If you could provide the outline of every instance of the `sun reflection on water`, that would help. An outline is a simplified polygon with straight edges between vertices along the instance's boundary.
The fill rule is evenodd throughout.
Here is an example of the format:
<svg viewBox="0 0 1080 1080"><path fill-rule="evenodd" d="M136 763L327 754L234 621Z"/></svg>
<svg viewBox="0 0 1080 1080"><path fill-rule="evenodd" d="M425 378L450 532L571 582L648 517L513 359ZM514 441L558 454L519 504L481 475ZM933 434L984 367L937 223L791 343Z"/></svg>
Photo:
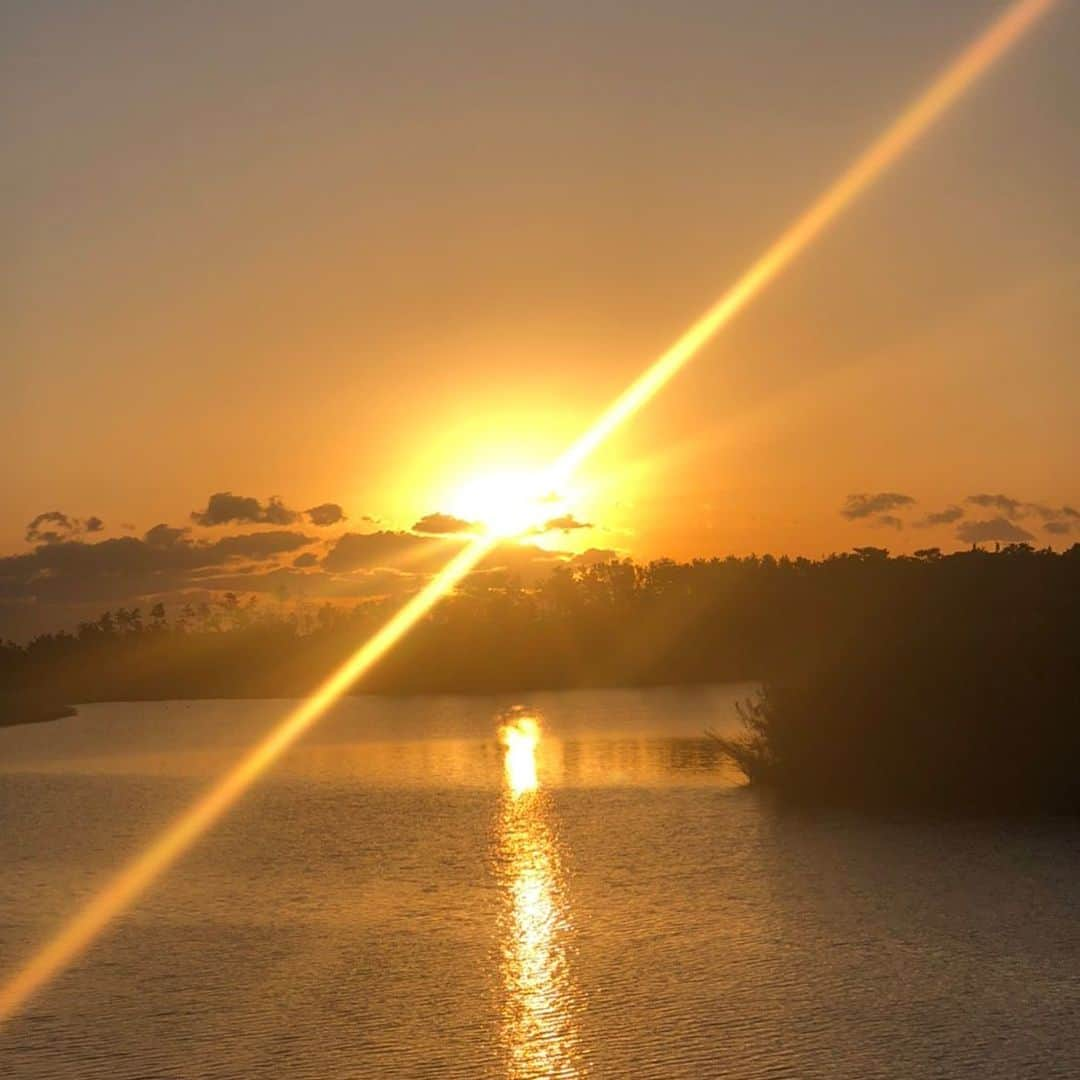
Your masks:
<svg viewBox="0 0 1080 1080"><path fill-rule="evenodd" d="M579 1042L574 1010L575 997L567 961L567 944L572 932L562 888L558 846L550 823L548 802L538 783L536 754L541 735L537 718L517 712L500 728L499 737L504 750L505 789L496 828L496 871L507 902L501 924L502 1028L512 1078L558 1077L567 1079L584 1075L579 1056Z"/></svg>
<svg viewBox="0 0 1080 1080"><path fill-rule="evenodd" d="M516 712L499 730L499 741L505 750L504 767L508 787L512 797L519 797L538 788L536 753L540 738L540 727L535 717Z"/></svg>

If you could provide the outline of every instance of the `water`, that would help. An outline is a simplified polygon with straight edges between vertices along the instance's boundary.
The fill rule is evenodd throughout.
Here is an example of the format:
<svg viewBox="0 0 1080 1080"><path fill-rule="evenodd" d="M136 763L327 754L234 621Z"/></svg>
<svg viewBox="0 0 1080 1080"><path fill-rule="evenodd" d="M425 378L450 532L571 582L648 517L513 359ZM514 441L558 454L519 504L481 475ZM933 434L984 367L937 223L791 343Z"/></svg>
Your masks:
<svg viewBox="0 0 1080 1080"><path fill-rule="evenodd" d="M528 763L508 772L495 730L509 697L346 701L85 956L0 1033L0 1076L21 1078L488 1077L794 1078L1071 1077L1080 1074L1080 830L1068 823L876 822L839 814L792 813L737 785L702 732L733 723L732 703L745 687L700 690L542 694L523 699L544 721L532 784ZM0 731L0 974L5 975L119 864L289 708L285 701L92 705L70 720Z"/></svg>

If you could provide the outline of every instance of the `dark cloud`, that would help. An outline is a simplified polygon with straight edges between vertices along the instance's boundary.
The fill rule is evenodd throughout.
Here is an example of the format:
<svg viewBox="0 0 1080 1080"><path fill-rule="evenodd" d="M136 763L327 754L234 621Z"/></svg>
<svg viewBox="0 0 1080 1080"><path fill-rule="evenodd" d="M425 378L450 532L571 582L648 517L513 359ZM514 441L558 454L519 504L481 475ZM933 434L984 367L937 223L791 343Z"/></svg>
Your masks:
<svg viewBox="0 0 1080 1080"><path fill-rule="evenodd" d="M95 533L104 530L104 523L101 518L92 515L84 520L54 510L38 514L27 526L25 536L28 543L52 544L76 538L87 533Z"/></svg>
<svg viewBox="0 0 1080 1080"><path fill-rule="evenodd" d="M885 514L889 511L912 504L916 501L911 496L894 492L882 492L878 493L858 493L848 495L840 512L842 516L850 520L862 519L880 514Z"/></svg>
<svg viewBox="0 0 1080 1080"><path fill-rule="evenodd" d="M546 571L565 560L565 553L542 549L531 544L509 541L497 545L481 562L479 566L491 569L500 569L533 580L546 575Z"/></svg>
<svg viewBox="0 0 1080 1080"><path fill-rule="evenodd" d="M298 532L279 530L224 537L213 542L192 540L187 531L162 524L150 529L143 539L127 536L88 543L77 539L40 544L31 554L0 558L0 595L43 603L64 604L93 601L116 603L134 597L187 589L203 575L247 562L265 563L314 542L315 538Z"/></svg>
<svg viewBox="0 0 1080 1080"><path fill-rule="evenodd" d="M425 576L437 572L470 541L460 535L422 536L409 532L382 532L364 534L347 533L340 537L322 561L322 569L330 575L349 575L379 570ZM566 553L544 550L531 544L508 541L495 545L479 563L471 579L501 584L513 581L528 584L542 580L552 568L567 558Z"/></svg>
<svg viewBox="0 0 1080 1080"><path fill-rule="evenodd" d="M941 511L928 513L924 518L914 523L916 527L923 528L946 524L950 524L963 518L966 513L962 506L952 505Z"/></svg>
<svg viewBox="0 0 1080 1080"><path fill-rule="evenodd" d="M575 567L585 567L618 561L623 557L617 550L604 548L590 548L585 551L568 559L568 565Z"/></svg>
<svg viewBox="0 0 1080 1080"><path fill-rule="evenodd" d="M27 525L25 537L27 541L33 543L37 542L52 543L76 534L78 530L77 521L59 511L48 511L39 514Z"/></svg>
<svg viewBox="0 0 1080 1080"><path fill-rule="evenodd" d="M281 525L290 525L300 520L301 515L297 512L285 507L280 497L272 496L264 509L263 522L268 524Z"/></svg>
<svg viewBox="0 0 1080 1080"><path fill-rule="evenodd" d="M336 503L328 502L306 509L304 513L310 522L317 527L327 527L337 524L346 520L346 516L341 506Z"/></svg>
<svg viewBox="0 0 1080 1080"><path fill-rule="evenodd" d="M1059 521L1063 518L1080 518L1080 514L1073 508L1069 506L1053 507L1036 503L1026 504L1028 510L1046 522L1053 521Z"/></svg>
<svg viewBox="0 0 1080 1080"><path fill-rule="evenodd" d="M427 514L413 524L412 531L425 534L440 535L479 531L480 527L476 524L449 514L436 512Z"/></svg>
<svg viewBox="0 0 1080 1080"><path fill-rule="evenodd" d="M144 541L151 546L160 547L166 547L176 544L180 539L188 534L190 530L183 527L171 527L164 523L160 523L147 531L144 537Z"/></svg>
<svg viewBox="0 0 1080 1080"><path fill-rule="evenodd" d="M30 596L29 585L40 571L38 565L38 551L34 553L10 556L0 558L0 598L8 600Z"/></svg>
<svg viewBox="0 0 1080 1080"><path fill-rule="evenodd" d="M468 576L467 582L487 588L492 587L521 586L532 587L547 579L553 569L566 561L566 553L548 551L527 543L507 542L498 545L479 563L477 571Z"/></svg>
<svg viewBox="0 0 1080 1080"><path fill-rule="evenodd" d="M217 562L241 558L264 560L273 556L292 552L313 542L315 538L301 533L285 530L271 531L223 537L204 549L200 549L212 554Z"/></svg>
<svg viewBox="0 0 1080 1080"><path fill-rule="evenodd" d="M1056 520L1051 520L1044 523L1044 530L1048 533L1056 535L1068 535L1071 531L1072 523L1068 521Z"/></svg>
<svg viewBox="0 0 1080 1080"><path fill-rule="evenodd" d="M1035 502L1028 502L1001 494L979 494L969 496L966 501L974 505L999 511L1004 517L1012 521L1021 520L1029 516L1035 516L1045 522L1058 521L1063 518L1080 518L1080 512L1070 506L1055 507ZM1051 532L1059 532L1063 530L1052 529Z"/></svg>
<svg viewBox="0 0 1080 1080"><path fill-rule="evenodd" d="M962 522L958 527L956 533L957 538L967 543L977 543L986 541L1025 542L1034 539L1033 535L1023 528L1000 516L992 519L968 521Z"/></svg>
<svg viewBox="0 0 1080 1080"><path fill-rule="evenodd" d="M876 526L891 528L898 530L902 530L904 526L903 521L898 517L894 515L879 515L876 520Z"/></svg>
<svg viewBox="0 0 1080 1080"><path fill-rule="evenodd" d="M244 574L233 572L200 579L199 586L211 596L226 591L249 593L270 593L282 598L303 598L325 600L369 599L378 597L399 596L416 591L427 580L425 576L388 570L360 571L343 576L336 576L320 572L301 571L290 566Z"/></svg>
<svg viewBox="0 0 1080 1080"><path fill-rule="evenodd" d="M1034 514L1044 520L1056 518L1059 514L1060 510L1044 505L1035 503L1027 503L1025 506L1025 511Z"/></svg>
<svg viewBox="0 0 1080 1080"><path fill-rule="evenodd" d="M77 534L72 521L68 516L58 511L49 511L37 515L27 526L25 537L28 543L55 543Z"/></svg>
<svg viewBox="0 0 1080 1080"><path fill-rule="evenodd" d="M567 513L550 519L537 531L538 533L558 531L565 532L594 527L591 523L578 521L572 514Z"/></svg>
<svg viewBox="0 0 1080 1080"><path fill-rule="evenodd" d="M363 534L347 532L341 535L323 560L323 568L330 573L347 573L357 570L383 568L404 568L412 570L431 571L437 569L459 549L461 541L417 535L410 532L379 531Z"/></svg>
<svg viewBox="0 0 1080 1080"><path fill-rule="evenodd" d="M970 504L987 509L997 510L1005 517L1009 519L1023 518L1024 514L1024 502L1002 494L992 494L984 493L968 496L965 501Z"/></svg>
<svg viewBox="0 0 1080 1080"><path fill-rule="evenodd" d="M263 508L257 498L239 496L229 492L220 492L210 495L205 511L191 511L191 519L200 525L210 526L234 522L258 522L262 520Z"/></svg>
<svg viewBox="0 0 1080 1080"><path fill-rule="evenodd" d="M0 615L9 634L14 627L43 629L95 617L104 606L185 602L196 596L210 598L224 590L332 600L407 596L419 588L469 541L463 536L422 536L409 532L347 533L337 539L323 559L309 548L318 538L294 530L265 530L207 540L191 530L160 523L141 537L125 536L97 541L70 540L38 545L32 552L0 559ZM527 543L496 543L467 581L468 585L534 585L545 579L554 567L570 560L569 553L545 550ZM617 558L619 553L594 549L572 560L582 566Z"/></svg>
<svg viewBox="0 0 1080 1080"><path fill-rule="evenodd" d="M272 496L264 506L257 498L236 495L228 491L211 494L206 509L199 511L193 511L190 516L196 524L208 527L232 523L290 525L300 520L301 515L285 506L280 497Z"/></svg>

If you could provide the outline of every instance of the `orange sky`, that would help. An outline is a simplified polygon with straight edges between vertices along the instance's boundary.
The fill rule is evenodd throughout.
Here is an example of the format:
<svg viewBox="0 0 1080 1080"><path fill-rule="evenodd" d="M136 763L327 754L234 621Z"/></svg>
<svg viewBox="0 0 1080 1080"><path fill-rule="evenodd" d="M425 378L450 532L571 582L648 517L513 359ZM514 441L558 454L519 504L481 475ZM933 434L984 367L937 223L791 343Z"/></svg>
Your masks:
<svg viewBox="0 0 1080 1080"><path fill-rule="evenodd" d="M984 1L801 4L778 0L571 5L318 3L239 3L215 7L40 4L4 16L5 141L13 176L3 215L16 252L4 288L8 348L0 380L0 446L8 463L0 512L0 555L26 552L25 525L43 510L104 519L107 538L159 524L184 525L213 491L282 497L290 507L340 502L353 530L406 529L423 514L450 510L455 488L478 470L551 459L686 326L1002 4ZM815 247L760 298L586 470L575 516L598 526L559 537L571 551L601 546L644 558L769 550L812 555L872 542L899 551L961 544L956 523L919 529L927 514L960 505L969 523L999 515L965 499L996 492L1027 506L1005 517L1044 544L1080 536L1063 507L1080 503L1080 378L1076 297L1080 279L1076 184L1080 159L1080 11L1064 4ZM851 493L910 495L897 525L839 513Z"/></svg>

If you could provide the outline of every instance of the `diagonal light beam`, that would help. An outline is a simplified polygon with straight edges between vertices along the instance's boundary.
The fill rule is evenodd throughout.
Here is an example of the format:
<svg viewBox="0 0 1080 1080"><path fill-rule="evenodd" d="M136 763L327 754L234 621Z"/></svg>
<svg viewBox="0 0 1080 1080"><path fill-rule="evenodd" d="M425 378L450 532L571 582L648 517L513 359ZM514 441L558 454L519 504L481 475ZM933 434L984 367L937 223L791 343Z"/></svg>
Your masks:
<svg viewBox="0 0 1080 1080"><path fill-rule="evenodd" d="M766 251L718 301L608 407L595 422L551 467L550 483L557 491L598 447L646 405L741 309L787 267L838 215L908 149L993 63L1013 46L1059 0L1014 0L938 77ZM30 997L81 954L119 913L127 908L242 796L243 792L396 643L493 548L498 539L484 536L470 544L353 655L157 838L151 846L130 862L0 988L0 1024L20 1010Z"/></svg>
<svg viewBox="0 0 1080 1080"><path fill-rule="evenodd" d="M31 995L47 983L88 946L115 916L124 910L232 806L242 793L365 673L403 637L441 597L450 591L494 546L496 538L481 537L468 545L322 684L175 821L150 846L119 871L107 885L82 908L0 990L0 1024L17 1012Z"/></svg>
<svg viewBox="0 0 1080 1080"><path fill-rule="evenodd" d="M789 265L838 215L918 140L937 119L1007 50L1013 46L1059 0L1017 0L955 59L849 167L667 351L634 381L554 464L555 478L570 477L612 433L640 411L709 341L779 273Z"/></svg>

